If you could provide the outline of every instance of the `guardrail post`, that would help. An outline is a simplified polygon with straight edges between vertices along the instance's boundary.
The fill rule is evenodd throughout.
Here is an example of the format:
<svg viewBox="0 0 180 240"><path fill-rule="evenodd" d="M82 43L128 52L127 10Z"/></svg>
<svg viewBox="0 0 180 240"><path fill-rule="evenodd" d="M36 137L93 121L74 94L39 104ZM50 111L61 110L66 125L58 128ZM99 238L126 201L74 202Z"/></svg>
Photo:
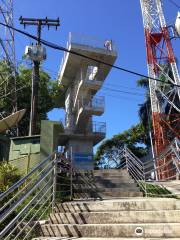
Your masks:
<svg viewBox="0 0 180 240"><path fill-rule="evenodd" d="M146 178L145 173L144 164L142 164L143 169L142 167L143 171L143 175L144 181L145 186L144 184L145 193L145 197L147 197L147 191Z"/></svg>
<svg viewBox="0 0 180 240"><path fill-rule="evenodd" d="M56 187L57 173L57 163L58 157L57 159L57 154L55 154L54 161L55 161L54 164L53 179L52 178L53 184L52 182L53 186L53 190L52 205L52 210L53 212L55 208L56 194Z"/></svg>
<svg viewBox="0 0 180 240"><path fill-rule="evenodd" d="M73 196L73 166L72 168L73 162L73 155L72 148L71 146L71 150L70 163L70 200L72 200Z"/></svg>

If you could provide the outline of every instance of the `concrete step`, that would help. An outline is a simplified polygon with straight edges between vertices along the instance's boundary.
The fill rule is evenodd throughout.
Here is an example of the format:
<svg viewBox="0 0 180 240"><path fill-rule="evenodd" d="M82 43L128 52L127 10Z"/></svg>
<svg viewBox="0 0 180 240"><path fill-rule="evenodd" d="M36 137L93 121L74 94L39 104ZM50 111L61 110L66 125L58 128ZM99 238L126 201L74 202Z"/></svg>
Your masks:
<svg viewBox="0 0 180 240"><path fill-rule="evenodd" d="M117 183L121 182L124 183L122 182L127 183L134 183L135 181L129 176L117 176L107 177L105 178L100 176L96 176L95 178L94 176L94 181L97 182L101 182L99 183L103 182L101 183L108 182Z"/></svg>
<svg viewBox="0 0 180 240"><path fill-rule="evenodd" d="M80 185L76 184L78 185L74 185L73 191L76 193L77 192L88 192L92 190L95 190L100 193L103 192L117 192L121 193L125 191L128 192L130 191L135 192L139 192L139 188L134 184L128 184L123 186L123 184L119 187L110 187L110 186L106 188L107 187L102 186L101 188L99 185L99 187L95 185Z"/></svg>
<svg viewBox="0 0 180 240"><path fill-rule="evenodd" d="M78 190L76 193L74 190L73 197L76 199L90 198L99 199L105 199L120 198L124 198L139 197L143 197L143 193L139 192L137 188L137 190L121 191L115 191L113 188L113 191L107 191L107 189L104 190L106 191L98 191L94 190L94 191L91 189L87 189L86 193L83 189L83 191Z"/></svg>
<svg viewBox="0 0 180 240"><path fill-rule="evenodd" d="M50 218L49 219L50 223L55 224L106 224L111 223L109 224L126 223L169 223L167 222L176 223L180 223L180 210L164 210L160 211L134 211L128 212L130 211L110 212L93 212L71 213L58 213L50 214Z"/></svg>
<svg viewBox="0 0 180 240"><path fill-rule="evenodd" d="M84 180L82 179L84 179L89 182L101 182L105 181L116 182L130 182L128 181L133 182L135 181L131 178L132 177L128 175L124 176L119 176L119 175L117 176L105 176L107 177L101 176L96 176L90 177L78 176L72 180L74 181L72 182L80 182Z"/></svg>
<svg viewBox="0 0 180 240"><path fill-rule="evenodd" d="M90 187L102 189L103 188L116 188L131 189L136 188L137 190L137 184L135 183L123 183L121 182L113 183L109 181L105 181L101 182L97 182L85 184L86 183L77 183L73 184L73 187L76 189L81 188L81 189L85 187L85 186L89 186Z"/></svg>
<svg viewBox="0 0 180 240"><path fill-rule="evenodd" d="M136 224L85 224L81 225L75 224L49 224L41 225L42 236L53 237L94 237L98 238L99 237L103 238L114 237L120 237L118 236L125 237L152 237L156 238L169 237L180 238L180 223L151 223L149 224L140 223Z"/></svg>
<svg viewBox="0 0 180 240"><path fill-rule="evenodd" d="M136 211L145 210L143 211L152 210L180 210L180 200L178 200L171 198L125 198L123 199L117 199L98 201L100 200L94 201L77 201L62 203L56 204L56 209L55 207L56 212L87 212L118 211Z"/></svg>
<svg viewBox="0 0 180 240"><path fill-rule="evenodd" d="M81 173L86 174L90 174L93 175L91 174L102 173L116 173L123 172L121 173L126 172L127 172L127 169L100 169L96 170L85 171L83 170L79 172Z"/></svg>
<svg viewBox="0 0 180 240"><path fill-rule="evenodd" d="M140 238L142 237L138 238L99 238L101 237L97 238L88 238L83 237L79 238L76 238L76 240L164 240L162 239L171 240L180 240L179 238L165 238L167 237L159 238ZM41 237L37 238L33 238L32 240L70 240L73 239L71 240L75 239L73 237L71 238L67 237L69 238L63 237Z"/></svg>
<svg viewBox="0 0 180 240"><path fill-rule="evenodd" d="M81 176L83 175L90 178L90 177L97 176L101 176L106 177L113 176L111 177L116 176L128 176L129 174L127 170L125 169L106 169L104 170L97 170L86 172L87 171L82 171L78 174L77 175Z"/></svg>
<svg viewBox="0 0 180 240"><path fill-rule="evenodd" d="M104 178L108 177L106 178L111 177L118 177L116 178L121 177L128 177L129 175L130 174L126 171L112 172L106 172L101 171L93 173L93 176L96 177L104 177Z"/></svg>

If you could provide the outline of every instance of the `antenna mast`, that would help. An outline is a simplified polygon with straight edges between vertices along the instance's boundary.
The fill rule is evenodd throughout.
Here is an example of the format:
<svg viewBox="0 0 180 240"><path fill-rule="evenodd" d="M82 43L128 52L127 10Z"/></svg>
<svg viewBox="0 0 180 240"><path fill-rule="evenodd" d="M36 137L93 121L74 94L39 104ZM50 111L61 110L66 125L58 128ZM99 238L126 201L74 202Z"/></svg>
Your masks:
<svg viewBox="0 0 180 240"><path fill-rule="evenodd" d="M1 26L0 29L0 61L3 61L7 63L10 69L9 68L9 72L10 73L5 76L2 74L0 74L1 81L0 92L0 97L8 97L11 101L13 109L13 111L17 111L17 104L16 83L16 66L15 53L14 34L14 30L10 28ZM13 0L0 0L0 21L9 26L13 27L14 23L13 22Z"/></svg>
<svg viewBox="0 0 180 240"><path fill-rule="evenodd" d="M149 86L151 105L152 114L153 136L153 144L155 156L159 156L169 143L176 137L180 138L180 88L172 85L174 84L175 84L180 86L180 79L175 57L172 46L168 27L166 23L162 7L162 3L161 0L140 0L144 26L145 38L146 43L147 63L149 79ZM159 159L156 163L159 168L162 164L169 159ZM163 174L160 169L158 172L158 178L161 179L165 178L164 173ZM164 83L150 79L153 78L158 78L165 82ZM167 168L166 175L171 175ZM171 85L168 83L173 83Z"/></svg>

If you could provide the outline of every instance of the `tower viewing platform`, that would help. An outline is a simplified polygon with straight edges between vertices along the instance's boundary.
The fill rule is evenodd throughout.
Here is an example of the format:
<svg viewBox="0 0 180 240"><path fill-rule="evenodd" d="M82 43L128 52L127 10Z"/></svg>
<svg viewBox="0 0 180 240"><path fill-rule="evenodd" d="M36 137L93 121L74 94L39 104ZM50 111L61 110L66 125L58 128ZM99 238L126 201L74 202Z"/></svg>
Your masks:
<svg viewBox="0 0 180 240"><path fill-rule="evenodd" d="M91 83L97 85L103 82L111 69L111 67L103 64L98 63L94 61L71 53L65 52L61 63L58 78L59 83L65 86L71 85L75 77L80 77L81 75L81 80L87 81L90 80L95 80ZM97 40L91 37L73 33L69 33L69 38L67 44L67 49L70 51L82 54L88 57L111 64L113 64L117 57L117 50L112 40L102 40ZM94 71L94 77L93 74L93 66L97 66L98 70L98 76ZM106 45L106 41L110 41L110 45ZM92 75L88 79L88 73Z"/></svg>
<svg viewBox="0 0 180 240"><path fill-rule="evenodd" d="M102 88L104 81L111 69L111 66L101 63L102 62L112 65L115 61L117 57L117 51L112 40L108 40L100 41L90 37L70 33L66 48L71 52L65 52L61 63L58 78L59 84L64 87L65 91L64 107L65 109L65 120L64 133L61 133L59 137L59 146L65 146L68 155L71 148L71 154L79 155L79 153L84 154L88 154L92 156L93 152L93 146L95 145L104 139L106 131L106 123L94 123L92 119L93 115L100 116L104 113L105 105L105 98L102 96L96 96L97 92Z"/></svg>

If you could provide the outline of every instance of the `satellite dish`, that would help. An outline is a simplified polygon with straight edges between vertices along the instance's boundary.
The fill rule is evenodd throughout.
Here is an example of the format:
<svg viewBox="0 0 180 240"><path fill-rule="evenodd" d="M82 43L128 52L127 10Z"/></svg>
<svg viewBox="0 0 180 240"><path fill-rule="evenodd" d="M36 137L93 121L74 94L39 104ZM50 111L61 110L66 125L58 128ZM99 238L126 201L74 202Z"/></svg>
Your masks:
<svg viewBox="0 0 180 240"><path fill-rule="evenodd" d="M175 28L178 35L180 36L180 12L178 12L177 17L175 23Z"/></svg>
<svg viewBox="0 0 180 240"><path fill-rule="evenodd" d="M24 115L26 111L26 109L22 109L22 110L16 112L12 114L7 117L4 118L0 120L0 133L5 131L13 127L14 125L15 127L20 120L21 120Z"/></svg>

